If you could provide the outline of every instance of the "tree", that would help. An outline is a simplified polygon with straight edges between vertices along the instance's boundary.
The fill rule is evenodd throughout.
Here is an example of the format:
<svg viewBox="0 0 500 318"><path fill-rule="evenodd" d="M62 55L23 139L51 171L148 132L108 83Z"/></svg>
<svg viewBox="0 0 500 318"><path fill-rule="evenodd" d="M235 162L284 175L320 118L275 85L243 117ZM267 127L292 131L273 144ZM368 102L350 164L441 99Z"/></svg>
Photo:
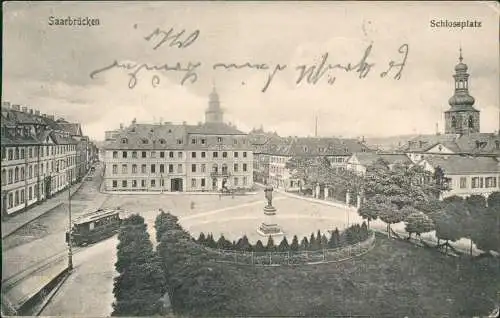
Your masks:
<svg viewBox="0 0 500 318"><path fill-rule="evenodd" d="M328 244L329 248L335 248L339 246L340 244L340 234L338 228L335 229L335 230L331 232L331 236Z"/></svg>
<svg viewBox="0 0 500 318"><path fill-rule="evenodd" d="M217 248L217 243L215 241L212 233L209 233L206 239L206 246L212 248Z"/></svg>
<svg viewBox="0 0 500 318"><path fill-rule="evenodd" d="M500 251L500 202L498 201L500 198L499 192L495 192L488 197L488 207L484 206L485 202L481 200L483 198L473 198L472 196L467 200L467 204L471 213L473 221L471 234L472 240L476 243L477 247L487 253L492 250L496 251Z"/></svg>
<svg viewBox="0 0 500 318"><path fill-rule="evenodd" d="M370 221L376 220L378 218L379 212L381 209L376 198L374 197L373 197L367 200L366 200L362 203L360 208L358 209L358 213L363 219L367 220L368 224L368 228L369 227Z"/></svg>
<svg viewBox="0 0 500 318"><path fill-rule="evenodd" d="M362 212L365 215L377 215L380 219L388 224L388 229L389 236L392 231L390 225L396 223L403 221L406 216L403 208L407 206L419 206L436 199L437 194L441 193L442 189L441 185L435 181L435 177L430 173L424 170L420 166L408 167L395 165L390 170L383 161L376 164L368 169L365 177L363 191L368 202Z"/></svg>
<svg viewBox="0 0 500 318"><path fill-rule="evenodd" d="M328 239L326 235L324 234L322 234L321 241L321 245L323 249L329 248L328 247Z"/></svg>
<svg viewBox="0 0 500 318"><path fill-rule="evenodd" d="M488 207L493 208L498 208L500 211L500 191L496 191L496 192L491 193L488 197L487 201Z"/></svg>
<svg viewBox="0 0 500 318"><path fill-rule="evenodd" d="M284 236L278 247L278 250L281 252L286 252L288 251L290 247L288 242L286 238L286 236Z"/></svg>
<svg viewBox="0 0 500 318"><path fill-rule="evenodd" d="M318 230L316 235L315 242L317 246L317 250L321 250L323 248L322 243L322 235L320 230Z"/></svg>
<svg viewBox="0 0 500 318"><path fill-rule="evenodd" d="M165 281L165 276L160 267L159 260L154 253L144 219L140 216L135 214L123 220L118 237L119 242L117 248L117 260L115 267L119 275L114 278L114 285L113 292L115 296L115 301L113 304L113 316L149 316L161 314L162 310L162 306L161 299L166 290Z"/></svg>
<svg viewBox="0 0 500 318"><path fill-rule="evenodd" d="M245 235L240 239L239 239L237 244L236 245L236 250L241 251L252 251L252 247L246 235Z"/></svg>
<svg viewBox="0 0 500 318"><path fill-rule="evenodd" d="M307 238L308 237L303 237L303 239L301 241L300 246L300 250L305 251L309 249L309 242Z"/></svg>
<svg viewBox="0 0 500 318"><path fill-rule="evenodd" d="M299 244L297 235L294 235L293 240L292 238L292 242L290 246L290 250L294 252L298 251L299 248Z"/></svg>
<svg viewBox="0 0 500 318"><path fill-rule="evenodd" d="M405 222L406 224L405 229L409 234L409 239L414 232L419 238L422 233L426 233L434 230L435 228L433 221L427 215L420 211L412 207L408 207L407 210L408 216Z"/></svg>
<svg viewBox="0 0 500 318"><path fill-rule="evenodd" d="M156 217L154 226L156 234L156 240L158 243L161 239L162 235L168 231L170 229L171 229L175 228L180 230L182 229L178 224L178 218L170 213L170 212L165 213L161 208L160 210L160 214Z"/></svg>
<svg viewBox="0 0 500 318"><path fill-rule="evenodd" d="M319 248L319 243L316 239L314 232L312 233L311 233L309 241L309 250L313 250L312 251L320 249Z"/></svg>
<svg viewBox="0 0 500 318"><path fill-rule="evenodd" d="M267 243L265 248L267 252L271 252L275 250L275 246L274 241L271 235L269 235Z"/></svg>
<svg viewBox="0 0 500 318"><path fill-rule="evenodd" d="M225 238L223 234L221 234L221 235L217 242L217 248L222 250L226 250L231 248L232 245L231 242L226 239Z"/></svg>
<svg viewBox="0 0 500 318"><path fill-rule="evenodd" d="M199 235L198 240L197 238L197 243L204 245L205 245L206 241L206 238L203 232L202 231Z"/></svg>
<svg viewBox="0 0 500 318"><path fill-rule="evenodd" d="M441 211L435 213L431 216L435 224L437 240L446 240L444 244L440 245L438 241L438 248L444 245L447 251L450 246L449 241L455 241L463 237L464 237L463 222L468 211L467 211L462 199L460 197L460 200L452 199L445 203L445 208Z"/></svg>
<svg viewBox="0 0 500 318"><path fill-rule="evenodd" d="M263 244L261 240L258 240L255 245L253 249L256 252L264 252L265 250L265 246L264 248Z"/></svg>

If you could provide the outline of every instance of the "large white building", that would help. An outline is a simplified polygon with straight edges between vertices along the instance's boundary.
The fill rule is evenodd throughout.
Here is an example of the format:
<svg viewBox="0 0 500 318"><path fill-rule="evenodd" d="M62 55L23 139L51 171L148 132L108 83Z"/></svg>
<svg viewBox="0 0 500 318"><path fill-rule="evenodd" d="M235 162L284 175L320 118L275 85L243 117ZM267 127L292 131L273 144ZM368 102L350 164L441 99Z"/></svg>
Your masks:
<svg viewBox="0 0 500 318"><path fill-rule="evenodd" d="M105 147L104 161L105 165L104 179L106 191L219 191L224 188L231 189L250 189L253 185L253 157L252 148L245 133L240 131L235 127L223 122L223 112L220 106L219 97L214 88L209 97L209 106L205 114L205 123L196 125L174 124L167 122L159 124L140 124L133 121L131 125L114 132L112 140L109 140Z"/></svg>

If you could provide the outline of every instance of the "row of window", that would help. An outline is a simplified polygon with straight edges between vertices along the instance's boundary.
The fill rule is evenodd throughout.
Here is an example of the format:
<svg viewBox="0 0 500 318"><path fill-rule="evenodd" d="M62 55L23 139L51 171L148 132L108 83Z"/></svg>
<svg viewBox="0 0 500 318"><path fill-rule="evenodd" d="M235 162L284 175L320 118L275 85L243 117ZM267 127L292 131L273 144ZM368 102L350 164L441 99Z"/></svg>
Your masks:
<svg viewBox="0 0 500 318"><path fill-rule="evenodd" d="M142 179L140 180L121 180L121 188L129 188L127 187L135 188L139 187L139 183L141 188L147 188L147 180ZM191 178L191 188L203 187L201 188L206 187L206 179L204 178L199 179ZM239 177L233 177L233 186L244 186L248 185L248 177L241 177L241 183ZM165 180L160 178L158 183L156 182L159 180L151 179L149 183L149 187L153 188L157 187L157 185L161 188L165 187ZM112 180L112 188L118 188L118 180Z"/></svg>
<svg viewBox="0 0 500 318"><path fill-rule="evenodd" d="M28 165L27 170L27 177L26 174L26 170L24 166L19 167L19 166L5 169L7 168L2 169L1 175L2 185L10 184L21 181L24 181L26 177L29 179L38 176L37 171L41 175L45 174L43 173L58 172L64 169L68 166L67 162L60 160L56 161L51 161L49 166L49 162L43 163L40 164L40 170L38 170L38 164ZM70 161L74 162L74 158L72 157Z"/></svg>
<svg viewBox="0 0 500 318"><path fill-rule="evenodd" d="M148 158L157 158L157 152L155 151L151 151ZM159 151L158 158L165 158L167 152L163 151ZM121 151L121 158L128 158L128 151ZM131 151L131 158L138 158L138 151ZM175 158L175 154L173 150L168 153L168 158ZM212 158L218 158L220 153L216 151L212 153ZM147 151L140 152L141 158L147 158ZM177 158L182 160L183 156L183 152L177 152ZM119 157L118 151L113 151L113 158L116 159ZM206 158L207 154L204 150L200 154L200 158ZM228 158L228 152L224 151L222 153L222 158ZM193 151L191 154L191 158L197 158L197 152ZM239 158L239 152L234 152L233 155L234 158ZM242 154L242 158L247 158L247 153L245 150Z"/></svg>
<svg viewBox="0 0 500 318"><path fill-rule="evenodd" d="M496 188L497 186L497 177L472 177L471 180L471 188ZM467 177L460 177L460 183L459 185L461 189L464 189L468 187ZM498 182L500 183L500 176Z"/></svg>
<svg viewBox="0 0 500 318"><path fill-rule="evenodd" d="M38 157L39 152L41 157L52 155L57 155L66 153L72 151L76 150L76 145L55 145L53 146L39 146L17 147L1 147L1 156L2 160L16 160L28 158L34 158Z"/></svg>
<svg viewBox="0 0 500 318"><path fill-rule="evenodd" d="M8 193L7 198L8 196L8 201L7 205L9 209L20 205L25 203L25 189L20 189L22 190L11 191L13 192ZM28 187L28 196L27 200L30 201L35 198L37 197L38 191L38 185L34 185L33 187ZM43 187L40 187L41 190L43 195Z"/></svg>
<svg viewBox="0 0 500 318"><path fill-rule="evenodd" d="M191 172L206 172L206 164L191 164ZM128 164L121 164L121 174L128 174ZM131 168L131 173L134 174L138 173L138 165L132 163ZM159 173L165 173L166 164L158 164L159 168ZM149 173L157 173L156 165L151 163ZM241 172L248 172L248 165L244 162L241 166ZM146 164L142 164L141 167L140 173L148 173ZM212 172L218 173L219 169L218 164L212 164ZM112 174L118 174L118 165L114 164L112 167ZM233 172L239 172L240 165L236 162L233 166ZM168 164L168 173L174 173L174 164ZM177 168L177 173L183 173L183 165L178 163ZM226 164L222 164L221 169L223 173L227 173L228 169Z"/></svg>
<svg viewBox="0 0 500 318"><path fill-rule="evenodd" d="M191 140L191 144L195 144L199 143L203 145L207 144L206 143L206 138L199 138L201 139L196 138L192 138ZM142 144L149 144L150 140L146 138L142 138L141 141ZM158 143L162 144L166 144L166 140L162 138L161 138L159 139L158 139ZM217 141L218 143L222 143L224 142L224 138L222 137L217 137ZM121 141L122 144L128 144L128 138L122 138ZM180 145L183 144L183 139L176 139L176 144ZM239 144L237 139L233 139L233 144L235 145ZM246 144L246 140L244 138L241 143ZM152 143L156 143L157 141L153 139Z"/></svg>

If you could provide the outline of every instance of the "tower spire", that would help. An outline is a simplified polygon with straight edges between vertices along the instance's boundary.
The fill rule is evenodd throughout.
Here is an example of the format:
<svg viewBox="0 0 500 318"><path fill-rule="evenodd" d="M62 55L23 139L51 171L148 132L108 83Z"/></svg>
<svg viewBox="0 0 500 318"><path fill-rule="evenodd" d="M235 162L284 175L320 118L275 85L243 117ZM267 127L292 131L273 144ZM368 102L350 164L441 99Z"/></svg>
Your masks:
<svg viewBox="0 0 500 318"><path fill-rule="evenodd" d="M459 52L459 58L460 64L463 60L462 53L462 48L460 44L459 50L460 54Z"/></svg>

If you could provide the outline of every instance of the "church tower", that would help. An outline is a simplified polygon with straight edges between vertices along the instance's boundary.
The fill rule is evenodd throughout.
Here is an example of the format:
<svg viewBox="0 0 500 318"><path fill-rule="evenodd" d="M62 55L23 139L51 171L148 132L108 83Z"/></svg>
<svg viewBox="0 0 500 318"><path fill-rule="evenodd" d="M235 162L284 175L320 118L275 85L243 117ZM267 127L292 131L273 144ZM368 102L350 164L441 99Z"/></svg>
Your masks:
<svg viewBox="0 0 500 318"><path fill-rule="evenodd" d="M209 96L209 104L208 108L205 112L205 122L208 123L223 123L223 111L220 106L219 96L218 95L216 91L215 86Z"/></svg>
<svg viewBox="0 0 500 318"><path fill-rule="evenodd" d="M463 134L478 133L480 130L480 112L473 107L475 100L469 93L468 89L469 85L468 83L469 75L467 72L468 68L466 64L462 63L463 60L461 47L460 50L459 62L455 67L455 74L453 75L455 83L455 91L453 96L449 100L449 105L452 107L447 111L445 111L445 134Z"/></svg>

